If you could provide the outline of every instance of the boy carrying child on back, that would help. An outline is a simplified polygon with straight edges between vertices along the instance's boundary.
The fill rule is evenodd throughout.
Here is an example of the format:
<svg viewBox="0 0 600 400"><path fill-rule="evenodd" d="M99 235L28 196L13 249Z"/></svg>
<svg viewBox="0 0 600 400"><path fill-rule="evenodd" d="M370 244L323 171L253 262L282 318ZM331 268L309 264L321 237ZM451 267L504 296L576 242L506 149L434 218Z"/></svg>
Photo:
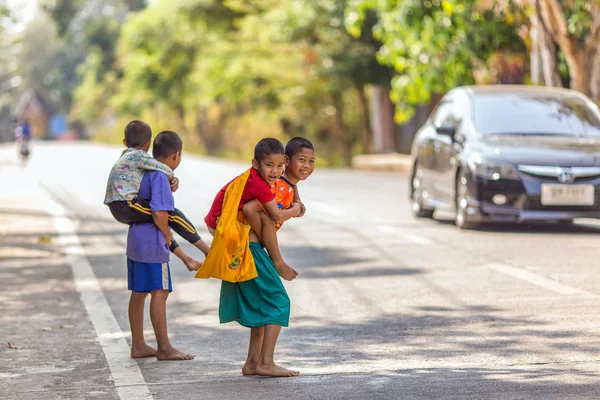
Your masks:
<svg viewBox="0 0 600 400"><path fill-rule="evenodd" d="M243 375L257 375L287 377L297 376L300 372L282 368L274 363L274 350L282 326L289 326L290 300L278 274L289 280L294 279L298 273L282 261L278 248L270 250L271 254L278 253L281 266L278 268L264 250L258 235L250 231L250 250L259 276L249 281L234 283L223 281L221 288L219 315L221 323L236 321L243 326L251 328L248 357L242 371ZM299 180L306 179L314 169L314 152L307 156L302 156L302 162L294 158L295 163L283 182L280 181L286 161L285 151L282 144L276 139L268 138L260 141L255 148L251 174L252 182L249 177L239 206L253 221L251 227L261 231L263 238L272 235L267 241L277 246L275 223L281 224L289 218L301 216L304 212L301 204L293 201L294 186ZM212 222L216 228L215 215L220 215L222 202L222 194L230 183L217 195L206 221L210 229ZM271 190L282 192L278 200ZM252 195L256 200L252 205Z"/></svg>
<svg viewBox="0 0 600 400"><path fill-rule="evenodd" d="M152 223L153 219L148 201L139 198L138 194L142 178L147 171L159 171L167 176L171 184L171 190L175 191L178 187L178 181L171 168L148 154L152 135L151 127L143 121L135 120L129 123L125 129L123 142L127 148L112 168L108 179L106 193L104 201L117 221L127 224L138 223ZM169 226L185 239L207 255L209 247L199 236L194 226L181 211L175 208L168 215ZM186 254L174 239L171 232L167 230L164 234L171 251L183 261L189 271L193 271L199 269L201 263Z"/></svg>
<svg viewBox="0 0 600 400"><path fill-rule="evenodd" d="M305 209L298 192L297 185L300 181L307 179L312 173L315 167L314 146L308 139L301 137L295 137L288 142L285 147L285 172L271 187L271 191L275 197L278 208L284 210L291 208L295 201L302 206L302 212L299 217L304 215ZM265 247L274 264L277 265L279 261L283 261L279 248L276 232L281 228L283 222L274 222L267 214L263 205L259 201L255 200L246 204L243 209L245 217L256 237ZM292 280L299 274L292 269L290 274L284 275L280 274L285 280Z"/></svg>
<svg viewBox="0 0 600 400"><path fill-rule="evenodd" d="M178 350L171 345L168 334L166 312L166 301L172 289L172 284L169 264L170 254L167 238L169 231L169 213L174 210L174 200L167 175L160 171L147 171L140 182L138 197L148 203L153 223L135 223L129 226L127 245L128 287L131 292L129 307L129 317L132 339L131 357L136 358L156 356L157 360L192 360L194 356ZM163 131L156 136L153 147L153 156L172 170L177 168L181 160L182 142L177 133L170 131ZM149 292L151 294L150 315L157 343L157 350L146 343L143 333L145 300Z"/></svg>

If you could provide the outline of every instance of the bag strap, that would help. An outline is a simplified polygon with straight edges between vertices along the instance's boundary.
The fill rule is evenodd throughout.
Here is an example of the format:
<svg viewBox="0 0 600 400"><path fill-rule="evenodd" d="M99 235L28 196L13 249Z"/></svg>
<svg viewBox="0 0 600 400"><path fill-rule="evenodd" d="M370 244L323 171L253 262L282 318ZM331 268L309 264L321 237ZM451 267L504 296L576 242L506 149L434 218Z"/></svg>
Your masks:
<svg viewBox="0 0 600 400"><path fill-rule="evenodd" d="M248 179L250 175L251 169L248 169L234 180L228 187L225 192L221 216L218 225L228 226L234 222L237 218L238 210L241 199L243 193Z"/></svg>

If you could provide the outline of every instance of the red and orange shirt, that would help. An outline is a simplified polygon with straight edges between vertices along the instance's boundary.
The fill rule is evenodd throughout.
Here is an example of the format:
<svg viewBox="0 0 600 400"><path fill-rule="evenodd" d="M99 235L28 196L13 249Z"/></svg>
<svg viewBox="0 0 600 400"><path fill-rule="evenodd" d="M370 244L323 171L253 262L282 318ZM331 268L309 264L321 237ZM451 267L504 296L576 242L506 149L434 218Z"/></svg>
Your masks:
<svg viewBox="0 0 600 400"><path fill-rule="evenodd" d="M273 193L266 181L262 179L258 173L258 171L252 168L245 187L240 201L239 210L243 208L245 204L256 198L261 203L266 203L272 201L274 197ZM217 221L218 217L221 215L225 192L227 188L233 180L228 183L219 191L214 200L211 209L205 218L205 222L211 229L216 229Z"/></svg>
<svg viewBox="0 0 600 400"><path fill-rule="evenodd" d="M293 203L294 199L294 193L295 185L291 183L282 175L271 187L271 191L275 197L275 199L279 209L287 209L291 207ZM276 228L277 230L281 227L283 223L275 223Z"/></svg>

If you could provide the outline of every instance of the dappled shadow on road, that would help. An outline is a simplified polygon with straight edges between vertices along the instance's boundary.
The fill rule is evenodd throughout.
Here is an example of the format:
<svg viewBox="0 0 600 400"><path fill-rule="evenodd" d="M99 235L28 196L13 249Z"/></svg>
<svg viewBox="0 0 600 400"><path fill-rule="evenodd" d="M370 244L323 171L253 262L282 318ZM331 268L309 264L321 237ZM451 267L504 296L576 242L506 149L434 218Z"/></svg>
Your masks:
<svg viewBox="0 0 600 400"><path fill-rule="evenodd" d="M316 385L312 378L319 375L319 384L314 387L319 398L369 399L410 398L478 399L535 398L596 398L600 393L597 383L600 378L593 357L600 344L598 335L577 329L556 329L547 321L531 317L516 318L506 317L507 311L485 305L475 305L462 308L440 307L424 307L408 310L404 313L390 313L358 322L342 322L310 317L292 318L290 327L282 331L276 356L283 364L301 370L304 378L301 385ZM215 326L196 326L178 322L169 324L181 342L193 343L191 351L229 371L240 367L246 355L248 330L231 323L233 330ZM275 396L281 384L295 385L291 382L281 383L262 379L260 388ZM181 304L169 304L173 313L183 312L187 308ZM211 373L212 365L200 366L198 374ZM245 383L250 390L259 383L257 378ZM202 386L206 382L195 382L192 386ZM223 397L227 394L231 388L224 388ZM324 385L331 385L331 394Z"/></svg>
<svg viewBox="0 0 600 400"><path fill-rule="evenodd" d="M349 254L349 248L302 246L281 246L281 251L285 259L292 261L292 266L300 271L302 278L312 279L333 278L348 278L390 276L413 275L422 273L422 269L418 268L397 265L375 266L369 265L369 262L377 261L372 257L356 256ZM360 269L355 265L360 263Z"/></svg>
<svg viewBox="0 0 600 400"><path fill-rule="evenodd" d="M0 215L15 215L31 217L53 217L50 213L43 211L28 210L18 209L13 209L5 208L0 210ZM78 213L67 212L64 216L72 220L80 221L97 222L104 222L113 223L116 221L111 218L102 217L95 214L76 214Z"/></svg>
<svg viewBox="0 0 600 400"><path fill-rule="evenodd" d="M357 263L371 261L369 258L352 256L348 254L348 249L330 247L298 246L287 246L279 244L281 251L285 258L294 260L294 266L298 268L308 268L318 266L322 268L336 267L337 266Z"/></svg>
<svg viewBox="0 0 600 400"><path fill-rule="evenodd" d="M594 371L581 364L600 349L599 333L576 328L557 328L541 317L528 315L512 317L516 311L503 309L491 304L472 304L458 307L442 306L405 307L389 309L376 304L360 316L335 319L292 315L291 327L283 330L277 349L277 359L304 372L305 378L288 381L240 378L245 391L275 397L279 393L289 398L387 399L392 398L497 399L530 397L545 398L592 398L599 394L597 385L587 382L600 379ZM172 268L176 292L180 282L197 282L198 292L211 289L215 299L200 301L194 296L178 297L174 293L168 301L169 331L175 344L199 356L193 363L159 363L154 360L140 360L139 364L147 381L158 391L166 390L162 385L175 382L189 390L202 390L211 380L199 381L199 377L239 372L247 351L248 330L235 324L217 325L218 297L214 282L196 280L179 264ZM0 264L0 274L9 283L0 300L12 313L3 315L3 321L12 326L9 337L19 343L19 325L38 333L22 340L28 346L34 346L42 326L48 325L56 330L65 325L96 347L93 332L73 285L70 268L64 264L48 266L42 256L29 259L39 265L18 265L19 259ZM126 267L122 237L125 231L116 229L115 221L98 220L78 226L83 247L87 250L93 249L97 241L109 238L113 247L107 254L88 257L123 332L129 332L127 317ZM348 255L343 248L284 247L284 252L302 271L302 276L310 279L424 275L425 270L413 265L368 265L373 259ZM42 231L17 234L16 246L49 252L58 258L62 252L56 240L46 244L33 244L25 239L46 234ZM328 307L340 307L336 300L339 293L320 293L319 302L315 304L315 315L329 315ZM289 385L312 386L313 392L288 391ZM220 398L236 397L230 386L224 387ZM212 317L213 324L201 324L193 317ZM325 377L318 386L310 379L316 376Z"/></svg>

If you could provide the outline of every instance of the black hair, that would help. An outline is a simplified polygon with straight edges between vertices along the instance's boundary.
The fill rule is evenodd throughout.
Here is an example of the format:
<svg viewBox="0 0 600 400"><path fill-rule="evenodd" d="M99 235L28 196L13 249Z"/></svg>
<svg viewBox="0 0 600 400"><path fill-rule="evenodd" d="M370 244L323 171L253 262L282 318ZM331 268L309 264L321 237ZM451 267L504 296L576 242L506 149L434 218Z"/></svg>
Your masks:
<svg viewBox="0 0 600 400"><path fill-rule="evenodd" d="M264 157L274 154L285 154L284 146L278 139L272 138L264 138L259 141L256 145L254 151L254 160L260 163Z"/></svg>
<svg viewBox="0 0 600 400"><path fill-rule="evenodd" d="M153 154L154 158L161 158L170 156L175 153L182 151L182 141L180 137L176 132L167 130L159 133L154 140L153 147Z"/></svg>
<svg viewBox="0 0 600 400"><path fill-rule="evenodd" d="M314 147L311 141L303 137L295 137L288 141L285 147L285 153L288 158L290 158L300 152L302 148L307 148L314 151Z"/></svg>
<svg viewBox="0 0 600 400"><path fill-rule="evenodd" d="M143 145L151 140L152 136L152 131L149 125L143 121L137 120L133 120L125 126L124 135L126 144L130 148L137 148Z"/></svg>

